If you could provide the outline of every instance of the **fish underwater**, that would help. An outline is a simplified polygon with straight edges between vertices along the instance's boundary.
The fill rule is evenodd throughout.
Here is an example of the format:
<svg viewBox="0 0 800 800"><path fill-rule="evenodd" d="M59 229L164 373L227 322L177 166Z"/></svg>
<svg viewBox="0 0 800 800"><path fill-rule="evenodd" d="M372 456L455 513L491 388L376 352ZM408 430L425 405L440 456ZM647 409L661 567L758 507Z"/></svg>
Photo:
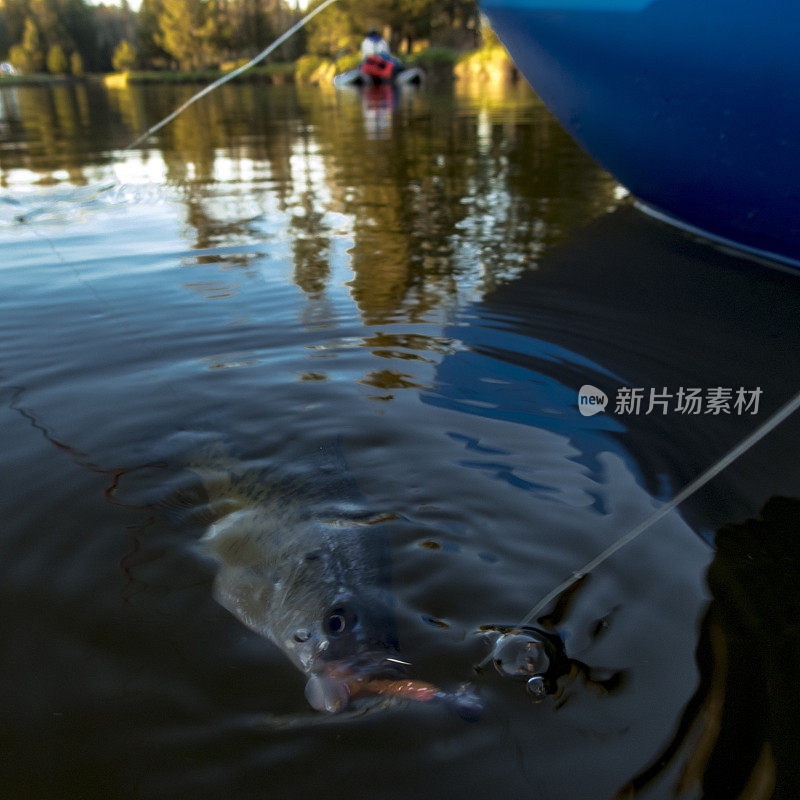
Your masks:
<svg viewBox="0 0 800 800"><path fill-rule="evenodd" d="M309 489L300 477L275 477L219 451L194 460L190 466L203 482L214 519L200 543L217 564L214 592L216 600L249 628L272 641L307 678L305 695L313 709L331 713L341 711L358 698L377 695L421 701L443 700L467 720L478 717L480 703L467 686L451 693L407 675L408 663L400 656L390 583L389 541L386 526L392 515L366 516L338 448L320 449L313 473L315 488Z"/></svg>

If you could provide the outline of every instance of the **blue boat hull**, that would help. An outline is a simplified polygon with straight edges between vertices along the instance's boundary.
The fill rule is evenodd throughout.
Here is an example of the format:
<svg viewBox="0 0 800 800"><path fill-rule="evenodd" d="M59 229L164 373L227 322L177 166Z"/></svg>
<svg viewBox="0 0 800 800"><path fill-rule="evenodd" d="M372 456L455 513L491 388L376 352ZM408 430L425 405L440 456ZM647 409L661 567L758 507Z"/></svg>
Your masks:
<svg viewBox="0 0 800 800"><path fill-rule="evenodd" d="M481 0L481 6L517 65L547 105L580 144L637 197L660 213L717 238L800 265L800 63L797 33L800 28L800 5L792 0L586 0Z"/></svg>

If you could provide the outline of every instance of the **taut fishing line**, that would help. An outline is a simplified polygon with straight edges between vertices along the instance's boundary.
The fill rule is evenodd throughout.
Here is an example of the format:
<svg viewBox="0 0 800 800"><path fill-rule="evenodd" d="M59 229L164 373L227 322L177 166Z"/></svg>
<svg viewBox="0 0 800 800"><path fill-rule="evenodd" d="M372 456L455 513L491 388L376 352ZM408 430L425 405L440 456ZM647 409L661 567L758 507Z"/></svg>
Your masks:
<svg viewBox="0 0 800 800"><path fill-rule="evenodd" d="M171 113L155 124L122 149L120 152L126 152L135 148L156 132L163 128L178 116L190 106L219 87L243 73L260 62L307 24L312 19L338 0L326 0L312 10L252 59L245 64L233 70L196 93ZM16 215L15 220L22 223L45 212L51 206L45 205ZM112 182L94 187L88 187L88 193L92 198L121 184ZM82 192L87 193L85 188Z"/></svg>
<svg viewBox="0 0 800 800"><path fill-rule="evenodd" d="M173 112L151 127L123 149L122 152L133 149L174 119L191 105L217 88L236 77L260 62L303 27L314 17L338 0L327 0L314 9L247 63L228 73L192 96Z"/></svg>
<svg viewBox="0 0 800 800"><path fill-rule="evenodd" d="M684 501L694 494L723 470L743 455L800 407L800 392L754 431L670 500L635 527L619 538L607 548L572 574L569 578L558 585L540 600L523 618L518 624L520 628L527 625L533 620L554 600L578 581L590 573L618 551L639 537ZM491 653L479 666L483 666L492 659Z"/></svg>
<svg viewBox="0 0 800 800"><path fill-rule="evenodd" d="M126 152L135 148L153 134L173 120L191 105L217 88L236 77L260 62L303 27L312 19L338 0L323 0L325 1L311 11L247 63L228 73L192 96L178 108L150 128L125 147L120 152ZM78 199L84 194L88 194L92 198L115 187L114 182L101 185L79 189L72 195L73 199ZM23 223L47 211L53 205L51 203L18 214L15 218L16 222ZM75 266L71 264L71 268L79 282L86 286L99 301L103 303L114 313L114 309L108 301L101 297L90 283L84 279ZM51 240L39 231L35 231L36 235L48 244L62 264L66 262ZM12 198L5 199L15 205L20 205L19 201Z"/></svg>
<svg viewBox="0 0 800 800"><path fill-rule="evenodd" d="M638 538L727 467L743 455L800 407L800 392L765 422L681 491L638 525L622 536L543 597L518 623L518 628L527 625L555 599L581 579L593 571L618 551ZM247 63L233 70L196 93L167 116L152 126L124 148L121 152L132 150L168 124L195 102L259 63L302 28L312 19L338 0L326 0L312 10ZM30 214L18 216L19 221L27 220ZM489 663L491 653L481 664ZM109 186L105 186L100 190L107 190Z"/></svg>

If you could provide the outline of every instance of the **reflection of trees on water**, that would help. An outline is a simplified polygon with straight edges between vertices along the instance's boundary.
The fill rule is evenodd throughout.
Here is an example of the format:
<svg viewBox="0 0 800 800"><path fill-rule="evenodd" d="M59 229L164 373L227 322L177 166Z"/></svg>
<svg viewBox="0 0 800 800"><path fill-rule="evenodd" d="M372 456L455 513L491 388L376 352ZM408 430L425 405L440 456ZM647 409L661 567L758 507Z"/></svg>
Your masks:
<svg viewBox="0 0 800 800"><path fill-rule="evenodd" d="M614 183L581 152L524 86L494 95L484 90L455 97L451 90L395 97L387 109L387 123L378 138L366 123L360 95L313 89L248 85L224 86L188 109L154 138L152 148L134 157L163 159L163 174L185 202L187 229L197 248L263 243L271 229L290 245L294 281L320 310L330 280L334 237L344 235L354 241L347 257L353 275L350 290L367 323L378 323L396 316L415 321L437 316L459 292L483 292L537 264L541 251L612 204ZM82 183L84 167L103 159L184 101L196 86L136 86L106 92L101 86L79 84L20 90L19 116L25 147L0 154L0 170L22 165L47 178L55 169L67 169L71 183ZM228 267L249 267L256 252L226 257Z"/></svg>
<svg viewBox="0 0 800 800"><path fill-rule="evenodd" d="M80 185L86 182L85 167L98 163L128 136L127 130L115 113L102 86L91 83L72 83L3 90L3 112L8 127L7 136L16 146L0 150L0 174L5 177L12 170L25 169L37 174L41 183L55 182L54 172L65 170L70 183Z"/></svg>
<svg viewBox="0 0 800 800"><path fill-rule="evenodd" d="M253 243L253 251L225 255L221 268L249 268L258 257L257 248L270 239L271 227L278 221L277 239L290 240L294 282L310 297L305 321L311 324L328 312L323 296L330 276L330 227L326 221L330 200L326 187L326 179L313 134L297 120L299 114L293 88L267 89L255 85L225 86L187 110L159 134L158 142L166 179L182 196L187 210L186 221L196 247L201 249ZM137 129L145 128L185 101L193 89L186 87L130 88L122 115L137 122Z"/></svg>
<svg viewBox="0 0 800 800"><path fill-rule="evenodd" d="M506 94L504 104L470 107L447 92L437 96L399 97L389 135L378 137L362 120L363 110L350 94L337 95L327 104L320 103L316 93L300 93L301 102L326 154L332 191L354 223L352 294L368 322L381 322L401 311L403 318L423 319L467 283L481 291L534 265L542 248L563 237L574 225L583 223L613 203L613 182L582 154L528 90L523 88L510 105Z"/></svg>
<svg viewBox="0 0 800 800"><path fill-rule="evenodd" d="M295 234L292 245L294 260L294 282L310 297L319 298L327 286L330 274L331 231L325 220L326 198L321 197L320 190L326 178L320 156L313 138L308 130L303 130L298 137L291 156L296 170L295 201L291 213L291 224ZM288 180L283 186L284 202L288 201L285 192L291 185Z"/></svg>

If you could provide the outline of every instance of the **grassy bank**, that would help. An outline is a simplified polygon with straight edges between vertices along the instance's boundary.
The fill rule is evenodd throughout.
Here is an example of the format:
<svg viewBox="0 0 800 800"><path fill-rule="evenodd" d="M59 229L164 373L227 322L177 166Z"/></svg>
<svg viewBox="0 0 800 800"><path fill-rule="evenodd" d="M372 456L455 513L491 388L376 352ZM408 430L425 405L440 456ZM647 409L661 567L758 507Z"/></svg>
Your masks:
<svg viewBox="0 0 800 800"><path fill-rule="evenodd" d="M179 83L210 83L225 75L232 70L212 69L185 71L160 70L156 71L132 71L125 73L115 73L106 77L105 81L107 85L116 86L128 84ZM282 83L293 82L295 74L295 63L272 62L264 65L258 65L231 79L237 82L260 81L271 83Z"/></svg>
<svg viewBox="0 0 800 800"><path fill-rule="evenodd" d="M515 77L513 64L502 46L495 40L490 40L483 48L466 54L447 47L431 47L406 58L406 65L421 67L429 80L437 81L454 79L499 82ZM357 54L350 54L334 60L312 55L303 56L295 62L273 62L255 66L232 80L240 82L262 82L274 84L297 83L331 85L334 75L356 68L361 60ZM133 71L107 75L101 78L109 88L121 88L129 84L152 84L209 83L223 76L244 62L228 63L221 68L187 71L160 70L156 71ZM73 77L44 74L0 76L0 86L48 85L63 84L95 79L102 76Z"/></svg>
<svg viewBox="0 0 800 800"><path fill-rule="evenodd" d="M0 76L0 87L8 87L38 85L57 85L81 83L90 80L97 80L98 76L82 76L78 77L67 75L53 75L45 73L39 74L32 74L4 75Z"/></svg>
<svg viewBox="0 0 800 800"><path fill-rule="evenodd" d="M335 75L356 68L360 62L359 54L349 54L335 60L313 55L304 55L294 63L274 62L254 67L232 80L239 81L263 81L269 83L299 83L323 85L330 85ZM230 69L208 69L193 71L134 71L106 76L105 81L109 87L119 87L128 84L173 83L206 83L214 81L226 74ZM444 47L432 47L407 57L406 64L420 67L430 80L451 79L462 57L458 51ZM241 64L230 65L231 70Z"/></svg>
<svg viewBox="0 0 800 800"><path fill-rule="evenodd" d="M447 47L431 47L404 58L406 65L420 67L428 79L433 81L457 79L501 83L518 78L516 68L502 45L492 36L482 48L466 53ZM335 61L312 55L303 56L295 65L295 81L316 84L330 84L335 75L357 67L360 62L359 56L354 54L345 56Z"/></svg>

